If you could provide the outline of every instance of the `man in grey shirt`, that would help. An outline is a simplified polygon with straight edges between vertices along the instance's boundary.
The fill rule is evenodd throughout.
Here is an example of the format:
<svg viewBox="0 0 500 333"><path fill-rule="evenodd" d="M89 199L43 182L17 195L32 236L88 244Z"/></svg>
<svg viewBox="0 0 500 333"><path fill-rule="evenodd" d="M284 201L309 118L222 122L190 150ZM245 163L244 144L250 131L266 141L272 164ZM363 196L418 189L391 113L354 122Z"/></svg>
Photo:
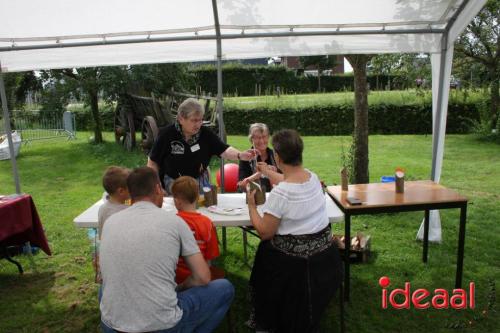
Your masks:
<svg viewBox="0 0 500 333"><path fill-rule="evenodd" d="M100 260L102 279L102 297L100 304L102 327L105 332L121 331L126 332L212 332L223 318L232 301L234 294L234 288L229 281L222 279L210 281L210 270L199 249L190 229L182 219L160 208L163 202L163 193L157 173L152 168L142 167L133 170L126 181L134 205L111 216L104 225L100 249ZM175 272L178 259L181 254L193 274L180 285L175 284Z"/></svg>

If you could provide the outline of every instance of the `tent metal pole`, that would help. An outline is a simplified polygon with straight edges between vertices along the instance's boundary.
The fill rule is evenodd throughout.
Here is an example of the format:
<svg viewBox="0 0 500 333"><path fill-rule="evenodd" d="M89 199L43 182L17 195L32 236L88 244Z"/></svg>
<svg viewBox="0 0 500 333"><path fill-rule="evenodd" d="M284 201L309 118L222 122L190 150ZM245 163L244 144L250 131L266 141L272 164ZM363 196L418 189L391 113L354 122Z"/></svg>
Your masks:
<svg viewBox="0 0 500 333"><path fill-rule="evenodd" d="M457 18L467 5L468 0L464 0L450 19L441 37L441 52L439 55L439 67L436 79L433 74L433 82L437 79L437 93L435 106L433 105L433 119L432 148L431 180L438 183L441 173L444 150L444 141L446 132L446 128L442 128L443 122L443 114L447 108L447 105L443 105L446 90L449 94L448 80L444 78L446 73L448 76L451 68L447 67L452 65L446 61L452 61L450 58L453 47L448 45L450 36L450 31L455 23ZM442 240L439 210L430 211L430 228L429 232L430 240L440 242ZM417 234L417 239L423 240L424 236L424 229L425 218Z"/></svg>
<svg viewBox="0 0 500 333"><path fill-rule="evenodd" d="M433 144L432 157L431 180L436 181L437 177L437 167L439 140L441 124L441 117L443 110L443 102L445 86L444 76L446 63L447 53L449 52L448 43L448 38L449 32L457 18L467 5L470 0L464 0L449 21L442 36L441 41L440 67L439 72L439 81L437 101L434 126L433 127Z"/></svg>
<svg viewBox="0 0 500 333"><path fill-rule="evenodd" d="M10 119L8 107L4 81L3 77L3 73L1 71L1 63L0 66L0 94L2 105L4 121L5 128L7 136L9 147L10 156L15 184L16 191L17 195L21 193L17 164L14 149L14 144L12 138L11 128L10 123Z"/></svg>
<svg viewBox="0 0 500 333"><path fill-rule="evenodd" d="M222 94L223 96L222 73L222 52L221 37L219 19L218 15L217 0L212 0L212 4L214 17L214 24L216 32L217 58L217 110L219 131L219 135L222 141L225 142L225 129L223 119L223 101ZM221 193L225 193L224 166L224 160L221 156L220 161L220 173ZM227 248L226 231L226 227L222 227L222 247L225 252Z"/></svg>
<svg viewBox="0 0 500 333"><path fill-rule="evenodd" d="M447 48L448 34L443 34L441 42L442 47L440 57L439 79L438 93L436 105L436 109L434 121L433 132L433 138L432 161L431 176L431 180L436 181L437 169L438 152L439 140L441 126L441 117L443 110L443 104L444 92L445 86L444 88L444 83L448 81L444 80L445 65L447 52Z"/></svg>
<svg viewBox="0 0 500 333"><path fill-rule="evenodd" d="M14 45L7 47L0 47L0 52L47 49L73 47L96 46L112 45L131 44L160 42L179 41L202 40L233 39L258 38L285 37L329 36L360 35L379 35L406 34L410 35L427 34L441 34L446 30L442 29L413 29L375 30L341 31L311 31L297 32L293 31L283 32L255 33L246 33L220 34L220 25L216 25L216 34L168 37L127 39L113 40L107 39L99 41L67 43L32 45L28 46Z"/></svg>
<svg viewBox="0 0 500 333"><path fill-rule="evenodd" d="M223 99L222 70L222 52L221 37L219 20L218 13L217 2L216 0L212 0L212 4L214 17L214 23L216 32L217 56L217 109L219 133L221 140L225 142L225 129L223 119ZM221 166L220 170L221 186L221 192L224 193L224 160L221 156Z"/></svg>

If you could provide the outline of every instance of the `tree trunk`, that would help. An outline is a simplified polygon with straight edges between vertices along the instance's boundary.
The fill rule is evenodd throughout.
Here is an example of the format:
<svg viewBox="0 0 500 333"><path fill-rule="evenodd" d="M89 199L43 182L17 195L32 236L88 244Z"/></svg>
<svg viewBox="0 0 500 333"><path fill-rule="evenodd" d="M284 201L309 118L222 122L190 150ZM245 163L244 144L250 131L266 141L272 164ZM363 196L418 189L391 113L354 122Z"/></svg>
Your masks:
<svg viewBox="0 0 500 333"><path fill-rule="evenodd" d="M489 68L491 81L490 88L490 113L491 129L496 129L498 121L498 116L499 93L499 79L496 75L497 71L495 67L491 67L493 68Z"/></svg>
<svg viewBox="0 0 500 333"><path fill-rule="evenodd" d="M94 121L95 126L94 127L94 133L95 143L98 144L103 142L102 131L102 124L99 112L98 103L98 95L97 91L89 91L88 94L90 102L91 111Z"/></svg>
<svg viewBox="0 0 500 333"><path fill-rule="evenodd" d="M318 71L318 92L321 92L321 76L319 68Z"/></svg>
<svg viewBox="0 0 500 333"><path fill-rule="evenodd" d="M367 81L366 66L371 57L367 55L350 55L346 57L352 66L354 75L354 88L355 92L354 113L354 131L353 138L354 150L353 165L354 181L356 184L367 183L369 182L369 160L368 137L368 98Z"/></svg>

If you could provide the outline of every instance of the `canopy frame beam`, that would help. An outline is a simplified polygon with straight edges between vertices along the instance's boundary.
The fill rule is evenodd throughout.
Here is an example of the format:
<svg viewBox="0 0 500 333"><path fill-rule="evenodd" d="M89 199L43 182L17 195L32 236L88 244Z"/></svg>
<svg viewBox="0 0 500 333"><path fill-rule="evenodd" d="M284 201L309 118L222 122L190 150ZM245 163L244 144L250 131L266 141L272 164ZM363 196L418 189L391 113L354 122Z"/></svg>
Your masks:
<svg viewBox="0 0 500 333"><path fill-rule="evenodd" d="M418 26L424 26L430 29L434 26L438 29L444 29L437 26L442 26L446 23L445 18L449 12L445 12L439 21L419 21L374 23L354 24L292 24L270 25L219 25L220 29L227 30L267 30L272 30L284 29L292 31L298 29L331 29L338 32L342 29L352 29L379 28L373 31L388 29L388 27L411 26L415 26L415 28L395 28L390 30L398 31L420 29ZM78 39L105 39L132 36L147 36L164 35L178 33L193 33L197 34L203 31L215 30L213 25L196 27L180 29L156 30L138 31L120 32L100 34L64 35L59 36L31 37L0 38L0 42L12 43L21 42L33 42L54 41L58 43L65 40Z"/></svg>
<svg viewBox="0 0 500 333"><path fill-rule="evenodd" d="M222 35L220 32L220 26L216 25L216 34L204 35L197 34L186 36L180 36L152 38L149 35L144 38L110 40L101 36L102 40L96 41L67 43L57 42L53 44L28 45L26 46L13 44L8 47L0 47L0 52L35 50L63 48L112 45L133 44L161 42L182 41L205 40L214 40L260 38L285 37L338 36L361 35L394 35L405 34L409 35L432 34L440 34L444 33L445 29L432 29L434 28L418 29L373 30L341 31L343 30L322 31L291 31L264 33L246 33L226 34Z"/></svg>

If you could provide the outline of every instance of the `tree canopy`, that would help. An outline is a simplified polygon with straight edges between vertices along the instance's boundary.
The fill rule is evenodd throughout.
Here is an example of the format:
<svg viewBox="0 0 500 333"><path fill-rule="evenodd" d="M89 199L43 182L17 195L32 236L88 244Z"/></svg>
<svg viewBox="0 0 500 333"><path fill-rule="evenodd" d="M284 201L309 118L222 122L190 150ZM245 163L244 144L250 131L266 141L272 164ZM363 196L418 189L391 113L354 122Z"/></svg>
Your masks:
<svg viewBox="0 0 500 333"><path fill-rule="evenodd" d="M490 101L489 124L490 128L495 128L498 124L499 85L500 69L500 0L489 0L485 6L471 22L456 42L455 47L457 57L466 57L466 59L481 66L486 74L485 78L490 85Z"/></svg>

